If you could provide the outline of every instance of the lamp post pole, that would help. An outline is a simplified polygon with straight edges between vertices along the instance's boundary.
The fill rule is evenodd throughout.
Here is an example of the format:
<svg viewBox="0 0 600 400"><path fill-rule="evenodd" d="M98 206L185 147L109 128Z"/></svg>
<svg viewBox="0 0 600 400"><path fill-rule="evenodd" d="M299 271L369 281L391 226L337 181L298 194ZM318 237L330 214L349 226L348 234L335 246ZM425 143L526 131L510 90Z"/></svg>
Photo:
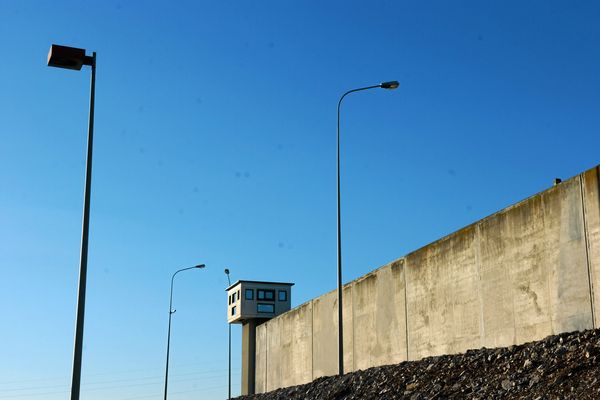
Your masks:
<svg viewBox="0 0 600 400"><path fill-rule="evenodd" d="M231 398L231 325L232 324L228 323L228 399L230 400ZM231 286L230 275L230 270L226 268L224 271L227 276L228 282L228 286Z"/></svg>
<svg viewBox="0 0 600 400"><path fill-rule="evenodd" d="M169 364L170 343L171 323L172 315L177 311L172 308L173 285L175 276L180 272L187 270L204 268L205 266L204 264L200 264L195 266L181 269L177 271L173 274L171 279L170 294L169 312L168 331L167 345L166 356L165 379L164 388L164 400L167 400L168 372Z"/></svg>
<svg viewBox="0 0 600 400"><path fill-rule="evenodd" d="M90 106L89 113L85 180L84 189L84 206L82 222L82 234L80 256L80 264L76 318L76 324L73 359L72 383L71 388L71 400L80 400L80 390L82 359L86 292L89 224L92 171L93 137L95 100L96 52L89 56L85 56L85 49L81 49L56 45L52 45L48 57L48 66L69 69L80 70L83 65L91 66Z"/></svg>
<svg viewBox="0 0 600 400"><path fill-rule="evenodd" d="M376 88L395 89L400 85L396 80L375 85L350 90L344 93L340 98L337 108L337 289L338 311L338 374L342 376L344 372L343 351L343 312L342 293L343 289L342 284L342 256L341 233L341 201L340 178L340 112L343 99L350 93Z"/></svg>

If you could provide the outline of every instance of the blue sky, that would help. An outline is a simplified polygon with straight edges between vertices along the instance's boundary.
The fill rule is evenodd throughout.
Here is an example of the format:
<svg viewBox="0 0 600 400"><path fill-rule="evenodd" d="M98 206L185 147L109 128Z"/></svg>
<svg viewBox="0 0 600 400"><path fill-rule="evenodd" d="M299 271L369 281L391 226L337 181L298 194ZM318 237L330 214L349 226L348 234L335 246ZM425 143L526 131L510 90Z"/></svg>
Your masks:
<svg viewBox="0 0 600 400"><path fill-rule="evenodd" d="M177 269L205 262L207 269L179 274L175 284L170 381L171 399L224 399L227 392L226 268L230 268L232 279L295 281L291 300L294 306L336 288L335 139L337 101L344 91L393 79L402 82L396 91L372 90L347 96L342 109L342 161L344 282L350 280L552 185L554 177L567 178L599 163L600 91L600 5L592 1L483 2L479 1L332 1L238 1L104 2L4 0L0 4L0 33L3 56L0 65L0 292L0 400L67 399L70 382L80 241L90 70L76 72L46 67L46 56L51 43L85 48L98 54L96 119L82 399L162 399L170 276ZM233 326L234 395L239 393L240 326Z"/></svg>

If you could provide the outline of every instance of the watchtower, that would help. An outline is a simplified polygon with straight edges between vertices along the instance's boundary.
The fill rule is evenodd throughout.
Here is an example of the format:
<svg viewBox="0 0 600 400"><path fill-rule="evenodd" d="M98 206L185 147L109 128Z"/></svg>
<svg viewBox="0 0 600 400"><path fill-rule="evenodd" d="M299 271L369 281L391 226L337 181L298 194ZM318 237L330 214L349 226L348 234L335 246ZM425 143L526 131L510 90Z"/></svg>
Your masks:
<svg viewBox="0 0 600 400"><path fill-rule="evenodd" d="M266 321L291 309L291 288L294 284L288 283L240 280L226 289L228 298L227 319L229 324L242 324L242 362L241 395L255 394L255 389L256 327Z"/></svg>

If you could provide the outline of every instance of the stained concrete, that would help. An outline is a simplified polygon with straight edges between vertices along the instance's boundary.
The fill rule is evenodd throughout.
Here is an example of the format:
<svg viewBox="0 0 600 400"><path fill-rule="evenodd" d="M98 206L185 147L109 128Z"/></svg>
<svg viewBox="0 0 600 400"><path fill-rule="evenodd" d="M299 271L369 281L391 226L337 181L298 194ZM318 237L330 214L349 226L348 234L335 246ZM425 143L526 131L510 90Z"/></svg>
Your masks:
<svg viewBox="0 0 600 400"><path fill-rule="evenodd" d="M592 328L589 286L585 245L581 194L579 177L576 177L480 222L480 262L484 328L483 345L487 347L505 346L522 343L560 332Z"/></svg>
<svg viewBox="0 0 600 400"><path fill-rule="evenodd" d="M333 375L338 373L338 336L337 291L332 291L311 301L313 314L312 324L313 334L313 345L312 358L313 364L312 379L323 376ZM354 334L352 285L345 285L343 289L343 313L344 335L344 372L349 372L353 371L353 358Z"/></svg>
<svg viewBox="0 0 600 400"><path fill-rule="evenodd" d="M268 391L284 386L289 386L312 381L312 302L309 302L264 324L268 324L266 336L266 374L258 370L256 376L257 381L266 375L266 382L260 382L257 386L264 387ZM263 360L257 367L264 364Z"/></svg>
<svg viewBox="0 0 600 400"><path fill-rule="evenodd" d="M267 336L267 327L265 323L257 327L256 332L256 344L255 349L256 353L255 360L255 393L263 393L267 391L267 357L267 345L268 341Z"/></svg>
<svg viewBox="0 0 600 400"><path fill-rule="evenodd" d="M479 281L477 267L477 240L475 227L472 226L406 256L406 286L408 318L408 356L411 361L433 355L454 353L466 348L480 347L480 328Z"/></svg>
<svg viewBox="0 0 600 400"><path fill-rule="evenodd" d="M600 310L600 227L599 168L594 168L454 233L345 285L344 290L344 354L345 372L429 356L462 352L472 348L505 346L536 340L552 334L597 327ZM264 324L257 331L257 392L303 383L324 375L337 374L337 298L334 290Z"/></svg>
<svg viewBox="0 0 600 400"><path fill-rule="evenodd" d="M338 370L337 348L338 344L337 323L337 295L336 291L332 291L312 301L313 313L313 346L312 353L313 371L312 369L313 378L332 375L336 374ZM349 324L344 324L347 328Z"/></svg>
<svg viewBox="0 0 600 400"><path fill-rule="evenodd" d="M592 294L592 307L594 315L594 328L600 327L600 194L600 166L583 173L582 190L584 203L585 226L588 255L588 264L590 279L590 290Z"/></svg>
<svg viewBox="0 0 600 400"><path fill-rule="evenodd" d="M353 312L354 324L353 371L386 364L401 362L407 360L406 341L406 313L404 286L405 288L403 260L399 260L394 263L383 267L357 280L351 285L352 289Z"/></svg>

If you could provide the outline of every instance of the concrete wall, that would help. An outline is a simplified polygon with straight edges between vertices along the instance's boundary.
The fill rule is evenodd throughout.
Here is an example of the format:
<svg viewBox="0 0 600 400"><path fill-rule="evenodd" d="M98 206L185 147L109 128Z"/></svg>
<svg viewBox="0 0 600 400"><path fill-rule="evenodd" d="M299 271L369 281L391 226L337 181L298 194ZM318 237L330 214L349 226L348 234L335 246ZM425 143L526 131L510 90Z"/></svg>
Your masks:
<svg viewBox="0 0 600 400"><path fill-rule="evenodd" d="M403 260L399 260L363 277L354 282L346 291L351 293L353 309L352 309L353 347L345 348L345 352L352 351L353 354L350 371L368 368L374 365L398 363L407 359L406 333L406 319L405 270L403 266ZM331 373L337 373L337 369Z"/></svg>
<svg viewBox="0 0 600 400"><path fill-rule="evenodd" d="M584 203L584 219L587 243L588 263L590 278L590 291L592 294L592 308L594 316L594 327L600 327L600 194L600 166L583 173L582 180L582 192Z"/></svg>
<svg viewBox="0 0 600 400"><path fill-rule="evenodd" d="M597 327L600 314L600 168L597 167L486 218L347 284L344 288L344 356L346 372L430 356L463 352L471 348L504 346L536 340L552 334ZM337 374L337 298L334 290L257 327L257 393L308 382L318 377Z"/></svg>

